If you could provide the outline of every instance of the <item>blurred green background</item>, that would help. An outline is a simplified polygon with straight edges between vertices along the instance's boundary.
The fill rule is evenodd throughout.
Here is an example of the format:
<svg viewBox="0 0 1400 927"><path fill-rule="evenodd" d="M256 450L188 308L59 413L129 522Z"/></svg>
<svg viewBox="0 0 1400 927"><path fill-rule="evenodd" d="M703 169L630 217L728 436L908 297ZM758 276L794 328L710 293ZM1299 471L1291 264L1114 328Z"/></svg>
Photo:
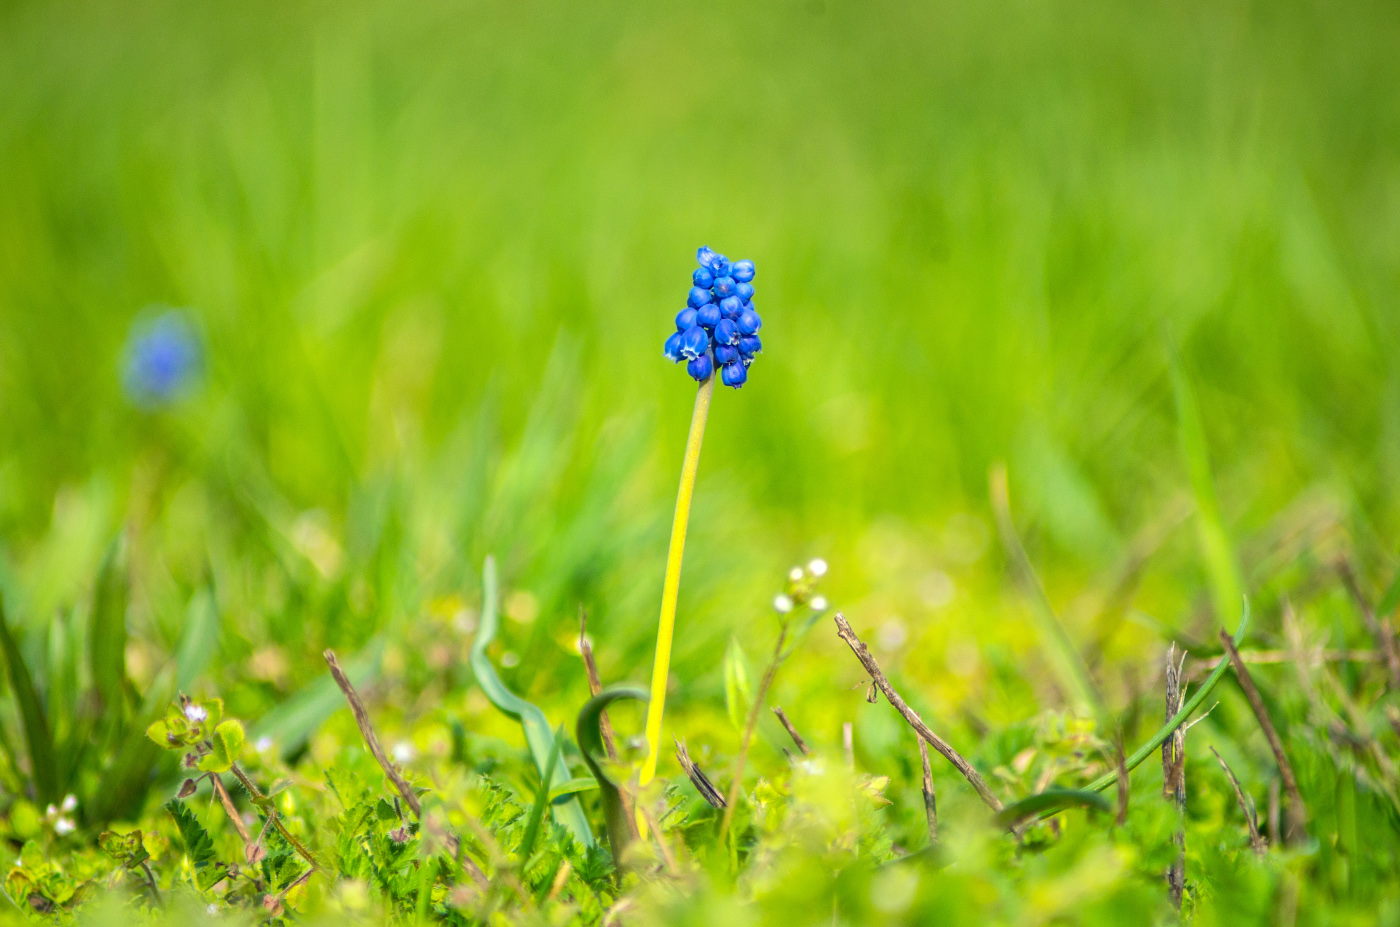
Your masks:
<svg viewBox="0 0 1400 927"><path fill-rule="evenodd" d="M744 390L718 395L707 435L682 595L677 675L717 687L725 637L767 648L766 604L789 564L820 553L831 561L830 597L896 647L912 634L964 669L1011 611L993 593L1002 583L986 492L989 465L1008 463L1014 508L1057 602L1121 560L1143 528L1167 520L1185 488L1166 360L1175 342L1199 393L1226 523L1250 569L1249 541L1320 522L1339 527L1382 560L1396 536L1400 463L1400 18L1393 3L768 3L78 3L0 5L0 522L11 619L38 629L57 608L82 607L100 556L123 524L132 540L134 673L171 651L195 591L214 589L223 621L215 689L243 680L231 710L254 716L320 672L320 647L360 648L386 629L408 641L437 616L471 616L481 557L495 551L514 596L506 643L522 656L511 682L527 691L583 686L569 641L579 603L591 608L606 676L642 680L649 665L666 536L694 384L659 356L701 243L755 262L766 349ZM200 326L208 364L200 389L168 410L140 411L121 392L121 351L133 318L154 304L186 307ZM1136 603L1168 625L1185 623L1202 581L1191 532L1171 531Z"/></svg>

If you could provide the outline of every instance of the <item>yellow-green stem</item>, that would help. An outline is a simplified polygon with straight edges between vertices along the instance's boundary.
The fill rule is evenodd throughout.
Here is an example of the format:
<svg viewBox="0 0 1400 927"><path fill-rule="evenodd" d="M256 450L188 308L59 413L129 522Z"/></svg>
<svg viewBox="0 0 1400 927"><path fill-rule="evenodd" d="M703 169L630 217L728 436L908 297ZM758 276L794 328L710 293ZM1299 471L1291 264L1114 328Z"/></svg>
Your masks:
<svg viewBox="0 0 1400 927"><path fill-rule="evenodd" d="M654 778L659 756L664 708L686 531L708 412L714 389L715 376L711 376L699 386L684 457L666 567L646 727L648 753L640 775L640 784L644 786Z"/></svg>

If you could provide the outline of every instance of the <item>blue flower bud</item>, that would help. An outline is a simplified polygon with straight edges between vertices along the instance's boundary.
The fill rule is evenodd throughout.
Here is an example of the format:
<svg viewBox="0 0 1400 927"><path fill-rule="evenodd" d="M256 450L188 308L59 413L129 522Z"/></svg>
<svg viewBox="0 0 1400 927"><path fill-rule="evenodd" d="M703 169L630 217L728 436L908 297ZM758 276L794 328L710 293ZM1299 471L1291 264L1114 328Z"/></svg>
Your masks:
<svg viewBox="0 0 1400 927"><path fill-rule="evenodd" d="M722 300L724 298L735 295L737 285L733 278L728 276L724 276L715 280L713 291L715 297Z"/></svg>
<svg viewBox="0 0 1400 927"><path fill-rule="evenodd" d="M683 332L697 324L697 311L693 308L687 307L677 314L675 321L677 332Z"/></svg>
<svg viewBox="0 0 1400 927"><path fill-rule="evenodd" d="M687 368L688 374L698 382L702 382L710 377L713 372L713 362L708 354L702 354L689 362Z"/></svg>
<svg viewBox="0 0 1400 927"><path fill-rule="evenodd" d="M688 299L688 305L695 308L698 308L711 302L713 298L711 292L707 289L696 286L690 289Z"/></svg>
<svg viewBox="0 0 1400 927"><path fill-rule="evenodd" d="M754 288L750 283L744 282L736 283L736 294L742 301L747 302L752 299L755 292Z"/></svg>
<svg viewBox="0 0 1400 927"><path fill-rule="evenodd" d="M722 315L726 318L737 321L742 311L743 302L736 296L729 296L719 302L719 306Z"/></svg>
<svg viewBox="0 0 1400 927"><path fill-rule="evenodd" d="M724 317L714 326L713 336L717 345L732 345L737 343L740 335L736 322Z"/></svg>
<svg viewBox="0 0 1400 927"><path fill-rule="evenodd" d="M714 262L718 255L711 249L707 246L697 249L697 262L704 268L712 268Z"/></svg>
<svg viewBox="0 0 1400 927"><path fill-rule="evenodd" d="M736 388L740 388L747 379L747 370L744 364L737 363L726 364L722 369L721 380L724 385Z"/></svg>
<svg viewBox="0 0 1400 927"><path fill-rule="evenodd" d="M679 362L682 358L682 345L683 337L681 332L675 332L666 339L663 351L665 357L673 362Z"/></svg>
<svg viewBox="0 0 1400 927"><path fill-rule="evenodd" d="M709 336L703 328L697 325L683 333L680 348L680 352L683 357L690 359L696 358L706 353L709 347Z"/></svg>
<svg viewBox="0 0 1400 927"><path fill-rule="evenodd" d="M708 269L710 269L717 279L729 275L731 265L727 258L721 254L715 254Z"/></svg>
<svg viewBox="0 0 1400 927"><path fill-rule="evenodd" d="M714 348L714 355L716 363L723 365L740 362L741 355L737 347L730 344L720 344Z"/></svg>
<svg viewBox="0 0 1400 927"><path fill-rule="evenodd" d="M731 274L736 281L742 283L746 283L754 278L755 274L755 266L753 262L749 260L741 260L736 262L732 265Z"/></svg>
<svg viewBox="0 0 1400 927"><path fill-rule="evenodd" d="M738 349L742 355L749 359L762 350L761 340L755 335L747 335L740 338L738 345Z"/></svg>
<svg viewBox="0 0 1400 927"><path fill-rule="evenodd" d="M720 306L714 303L710 303L701 307L698 311L698 319L700 326L707 330L711 330L722 318L722 314Z"/></svg>
<svg viewBox="0 0 1400 927"><path fill-rule="evenodd" d="M714 281L713 275L707 268L701 267L694 271L693 276L693 282L694 286L708 289L713 285Z"/></svg>
<svg viewBox="0 0 1400 927"><path fill-rule="evenodd" d="M742 334L747 335L754 335L761 327L761 320L757 312L750 305L741 312L737 321L738 327Z"/></svg>

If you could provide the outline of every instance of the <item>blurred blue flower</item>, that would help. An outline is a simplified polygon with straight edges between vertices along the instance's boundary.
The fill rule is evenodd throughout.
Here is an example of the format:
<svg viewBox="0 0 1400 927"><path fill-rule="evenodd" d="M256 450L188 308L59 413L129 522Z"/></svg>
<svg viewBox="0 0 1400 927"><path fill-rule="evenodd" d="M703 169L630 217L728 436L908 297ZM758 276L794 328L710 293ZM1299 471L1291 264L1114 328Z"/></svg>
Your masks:
<svg viewBox="0 0 1400 927"><path fill-rule="evenodd" d="M171 309L153 317L140 318L131 328L124 351L123 386L129 400L139 407L151 408L169 404L187 394L197 381L202 365L202 350L196 331L184 313Z"/></svg>
<svg viewBox="0 0 1400 927"><path fill-rule="evenodd" d="M754 262L746 260L732 262L706 246L697 250L698 268L693 273L686 306L675 318L676 331L667 337L663 350L664 357L675 362L687 360L687 373L699 382L704 382L720 367L722 384L737 388L747 381L747 369L762 346L756 334L763 323L751 302L755 290L750 282L755 276Z"/></svg>

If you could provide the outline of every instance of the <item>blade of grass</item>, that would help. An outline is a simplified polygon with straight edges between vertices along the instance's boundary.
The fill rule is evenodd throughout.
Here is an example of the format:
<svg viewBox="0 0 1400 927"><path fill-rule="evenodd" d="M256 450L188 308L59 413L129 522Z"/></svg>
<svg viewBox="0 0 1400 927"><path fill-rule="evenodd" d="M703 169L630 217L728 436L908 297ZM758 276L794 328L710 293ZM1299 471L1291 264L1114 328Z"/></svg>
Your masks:
<svg viewBox="0 0 1400 927"><path fill-rule="evenodd" d="M136 713L134 721L123 734L117 753L103 774L101 786L90 798L84 817L89 824L104 824L110 820L130 818L139 811L152 780L151 771L163 758L170 759L145 733L147 725L163 714L175 695L175 673L168 667L153 682Z"/></svg>
<svg viewBox="0 0 1400 927"><path fill-rule="evenodd" d="M1104 730L1110 729L1111 723L1098 691L1080 654L1057 616L1040 580L1021 543L1010 509L1008 479L1005 466L997 463L989 472L989 486L992 505L1002 542L1019 583L1031 604L1031 611L1042 643L1060 683L1080 707L1091 712Z"/></svg>
<svg viewBox="0 0 1400 927"><path fill-rule="evenodd" d="M496 633L499 621L499 601L495 560L487 556L483 574L483 600L481 617L470 655L469 661L478 683L488 698L498 709L521 723L528 747L537 768L543 776L555 746L555 740L543 711L537 706L510 691L500 679L486 652ZM586 846L594 845L595 840L581 805L576 798L553 806L554 816ZM553 780L547 780L551 788L561 785L573 776L563 758L552 772Z"/></svg>
<svg viewBox="0 0 1400 927"><path fill-rule="evenodd" d="M1198 404L1190 381L1182 367L1174 345L1168 342L1171 381L1178 419L1178 435L1181 452L1187 467L1196 504L1198 537L1210 584L1215 612L1222 619L1232 612L1243 594L1243 585L1231 543L1223 525L1216 497L1204 428Z"/></svg>
<svg viewBox="0 0 1400 927"><path fill-rule="evenodd" d="M34 785L40 804L52 803L59 799L60 786L54 749L43 704L34 686L33 679L15 641L10 632L2 593L0 593L0 646L3 650L10 686L21 717L27 745Z"/></svg>
<svg viewBox="0 0 1400 927"><path fill-rule="evenodd" d="M192 598L187 609L185 621L175 658L177 673L176 683L178 691L186 691L205 670L217 647L220 630L220 618L212 590L206 587L199 590Z"/></svg>
<svg viewBox="0 0 1400 927"><path fill-rule="evenodd" d="M127 547L124 534L118 534L105 554L95 585L89 628L89 661L92 678L110 722L119 720L125 683L125 650L127 639L126 616L128 597Z"/></svg>
<svg viewBox="0 0 1400 927"><path fill-rule="evenodd" d="M550 783L560 757L560 749L563 739L563 729L562 725L554 732L554 741L546 767L542 773L534 804L532 807L520 848L520 858L523 865L528 861L539 831L546 807L550 804Z"/></svg>

